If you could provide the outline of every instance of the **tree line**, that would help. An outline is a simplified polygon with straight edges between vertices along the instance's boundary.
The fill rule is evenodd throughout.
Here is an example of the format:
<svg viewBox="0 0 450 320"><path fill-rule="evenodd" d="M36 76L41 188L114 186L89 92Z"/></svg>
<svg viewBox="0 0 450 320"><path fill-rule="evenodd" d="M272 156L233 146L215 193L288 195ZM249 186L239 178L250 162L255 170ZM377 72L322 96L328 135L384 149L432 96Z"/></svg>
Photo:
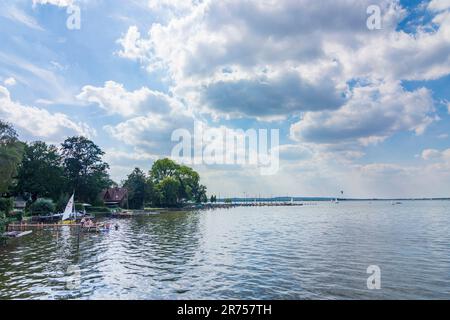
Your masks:
<svg viewBox="0 0 450 320"><path fill-rule="evenodd" d="M69 137L59 146L52 145L42 141L27 143L20 141L16 132L11 125L0 120L0 211L9 211L8 203L14 196L22 196L30 204L34 203L39 199L48 199L59 205L59 211L74 191L77 202L84 202L97 206L103 206L103 201L99 196L104 189L118 186L108 175L109 165L103 159L104 151L92 141L82 136ZM186 166L180 165L169 159L157 160L148 174L137 168L120 184L128 190L128 203L130 208L139 209L145 206L171 207L180 206L188 202L202 203L207 201L206 194L206 187L200 184L200 175L192 169Z"/></svg>

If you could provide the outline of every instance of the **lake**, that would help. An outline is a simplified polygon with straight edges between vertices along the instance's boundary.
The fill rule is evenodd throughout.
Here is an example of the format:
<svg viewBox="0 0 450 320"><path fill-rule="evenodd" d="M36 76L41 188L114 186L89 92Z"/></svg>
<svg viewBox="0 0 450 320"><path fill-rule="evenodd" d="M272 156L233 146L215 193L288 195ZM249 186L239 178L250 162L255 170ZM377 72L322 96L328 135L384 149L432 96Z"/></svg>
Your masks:
<svg viewBox="0 0 450 320"><path fill-rule="evenodd" d="M193 212L175 212L116 221L120 226L119 230L98 234L82 234L79 241L76 232L67 228L57 233L50 230L35 231L32 235L9 241L7 245L0 248L0 299L450 299L450 201L406 201L398 205L383 201L334 203L318 202L299 207L242 207ZM367 286L367 268L374 265L380 268L381 289L371 291Z"/></svg>

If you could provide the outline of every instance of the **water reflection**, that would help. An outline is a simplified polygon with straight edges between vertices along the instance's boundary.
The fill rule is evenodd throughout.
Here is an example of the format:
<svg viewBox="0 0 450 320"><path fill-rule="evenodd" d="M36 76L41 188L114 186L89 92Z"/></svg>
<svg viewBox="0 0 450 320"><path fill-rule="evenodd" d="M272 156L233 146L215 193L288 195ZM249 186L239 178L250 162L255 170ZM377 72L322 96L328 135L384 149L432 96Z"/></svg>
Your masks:
<svg viewBox="0 0 450 320"><path fill-rule="evenodd" d="M30 236L8 242L6 246L0 247L0 298L39 299L110 299L188 299L192 298L255 299L341 299L450 298L450 258L447 251L450 240L450 227L449 202L407 202L400 206L377 202L343 203L338 205L327 203L302 207L245 208L199 212L178 212L118 221L120 229L100 234L81 234L79 241L77 231L65 228L57 232L51 230L37 230ZM373 291L366 288L367 268L371 264L380 265L382 272L382 289ZM77 288L66 286L71 277L66 270L71 266L78 266L82 277Z"/></svg>

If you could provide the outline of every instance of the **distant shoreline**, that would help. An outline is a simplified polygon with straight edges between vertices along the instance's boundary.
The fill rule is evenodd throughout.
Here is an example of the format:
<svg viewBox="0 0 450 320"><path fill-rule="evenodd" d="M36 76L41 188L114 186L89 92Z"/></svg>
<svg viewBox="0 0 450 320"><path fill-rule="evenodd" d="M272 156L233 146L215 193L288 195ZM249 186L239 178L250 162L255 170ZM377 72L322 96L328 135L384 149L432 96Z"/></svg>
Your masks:
<svg viewBox="0 0 450 320"><path fill-rule="evenodd" d="M217 203L218 202L222 203L227 201L236 202L288 202L293 201L295 202L302 201L306 202L311 201L333 201L337 199L339 201L450 201L450 197L420 198L351 198L329 197L277 197L271 198L247 197L245 198L225 198L217 199Z"/></svg>

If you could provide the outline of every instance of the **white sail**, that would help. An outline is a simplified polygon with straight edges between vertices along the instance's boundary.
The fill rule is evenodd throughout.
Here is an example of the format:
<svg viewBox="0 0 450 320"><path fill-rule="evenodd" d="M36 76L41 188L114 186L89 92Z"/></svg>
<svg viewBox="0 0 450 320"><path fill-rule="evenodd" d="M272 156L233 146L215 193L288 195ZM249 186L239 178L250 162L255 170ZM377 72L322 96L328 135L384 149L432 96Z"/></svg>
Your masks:
<svg viewBox="0 0 450 320"><path fill-rule="evenodd" d="M70 219L71 215L73 214L74 200L74 195L72 195L68 202L64 212L63 215L62 220L64 221Z"/></svg>

